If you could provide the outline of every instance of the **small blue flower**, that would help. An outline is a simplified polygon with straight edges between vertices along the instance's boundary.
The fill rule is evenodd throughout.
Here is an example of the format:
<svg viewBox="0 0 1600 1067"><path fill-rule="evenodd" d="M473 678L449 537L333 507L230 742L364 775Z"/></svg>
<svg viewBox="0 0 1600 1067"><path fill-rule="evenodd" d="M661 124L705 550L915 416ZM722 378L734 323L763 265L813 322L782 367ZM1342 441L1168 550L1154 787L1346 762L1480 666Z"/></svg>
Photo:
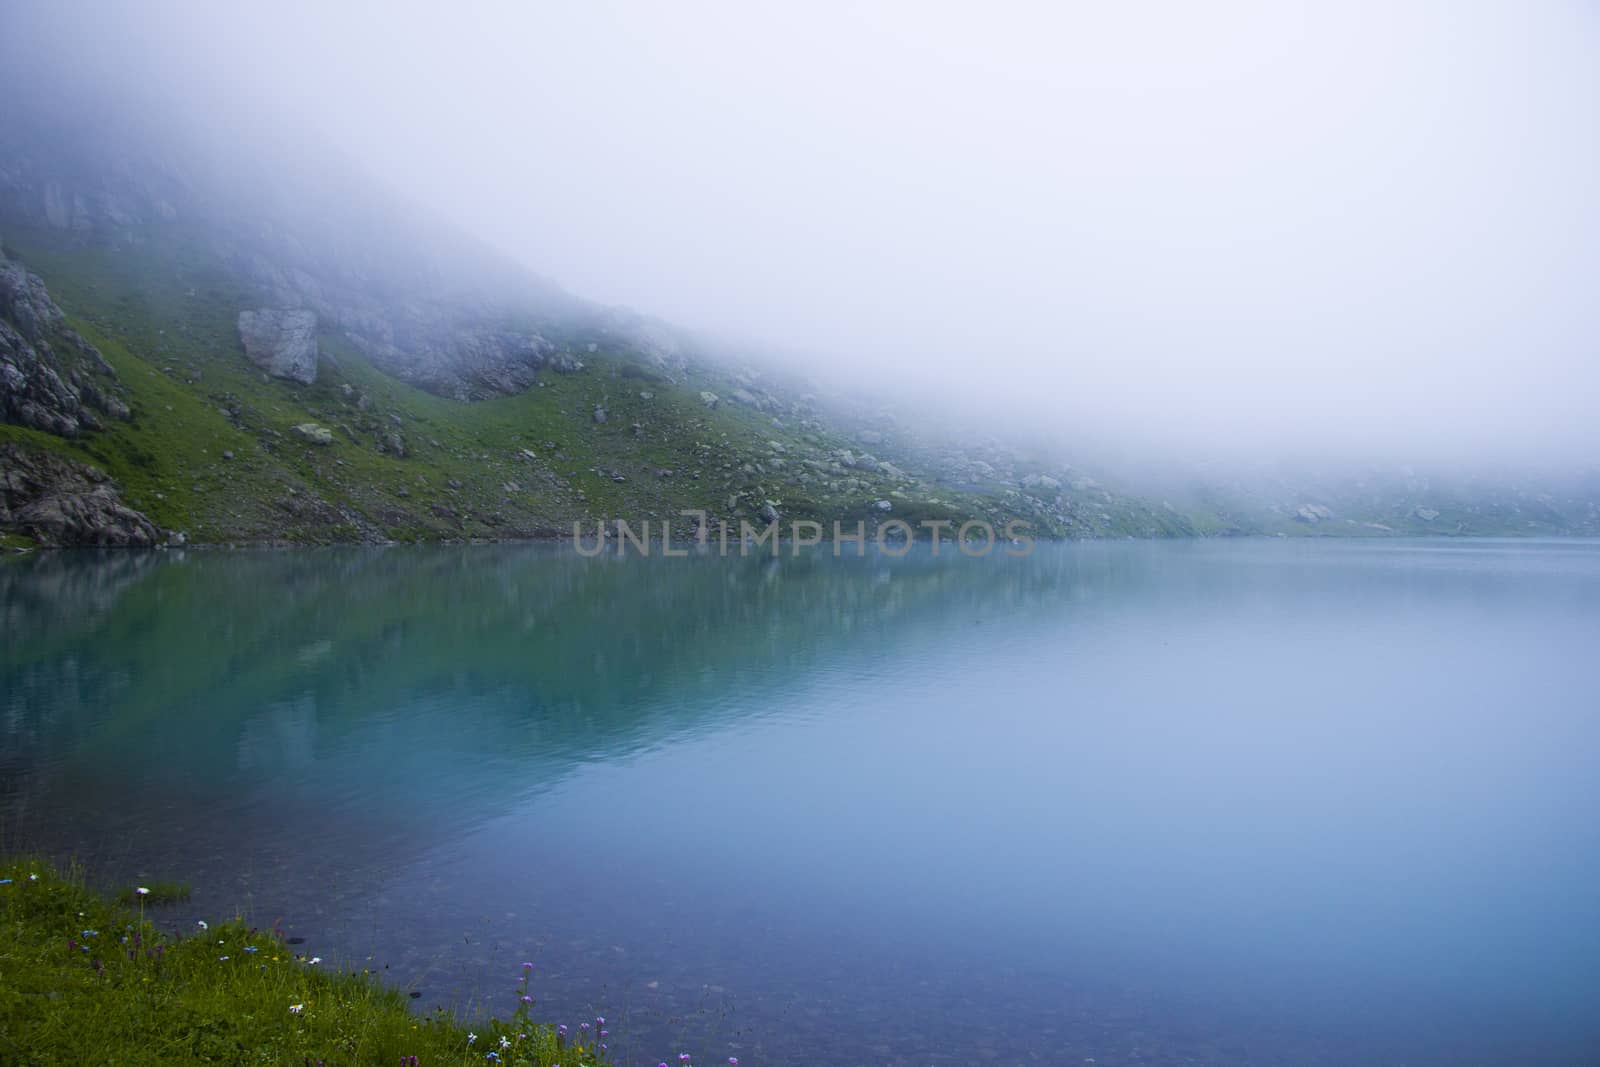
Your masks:
<svg viewBox="0 0 1600 1067"><path fill-rule="evenodd" d="M257 947L253 946L246 946L244 949L245 952L250 953L255 953L259 951Z"/></svg>

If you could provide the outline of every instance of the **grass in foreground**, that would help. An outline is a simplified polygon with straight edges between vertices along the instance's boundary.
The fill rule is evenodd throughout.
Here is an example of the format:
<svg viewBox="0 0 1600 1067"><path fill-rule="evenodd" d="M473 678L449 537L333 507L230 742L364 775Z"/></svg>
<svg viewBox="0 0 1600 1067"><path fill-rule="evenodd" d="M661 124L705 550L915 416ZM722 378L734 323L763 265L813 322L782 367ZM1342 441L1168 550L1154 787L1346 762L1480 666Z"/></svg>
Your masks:
<svg viewBox="0 0 1600 1067"><path fill-rule="evenodd" d="M423 1019L408 1010L404 996L364 973L342 973L297 954L274 933L231 923L198 927L188 936L163 934L143 917L143 909L110 903L88 890L74 873L64 877L41 861L0 861L0 1062L35 1065L215 1063L321 1065L381 1064L390 1067L497 1063L513 1067L586 1067L607 1063L598 1044L577 1042L556 1028L531 1021L527 983L532 964L524 964L520 1006L509 1021L492 1020L469 1029L444 1013Z"/></svg>

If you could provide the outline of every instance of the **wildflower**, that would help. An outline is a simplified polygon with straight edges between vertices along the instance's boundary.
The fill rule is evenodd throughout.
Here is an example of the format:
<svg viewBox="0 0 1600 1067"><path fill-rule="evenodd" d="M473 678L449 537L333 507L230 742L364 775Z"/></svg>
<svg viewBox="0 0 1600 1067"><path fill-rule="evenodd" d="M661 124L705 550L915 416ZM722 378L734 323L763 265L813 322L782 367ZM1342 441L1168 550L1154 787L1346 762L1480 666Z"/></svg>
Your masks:
<svg viewBox="0 0 1600 1067"><path fill-rule="evenodd" d="M533 998L527 995L523 995L519 997L520 1003L531 1005L533 1002Z"/></svg>
<svg viewBox="0 0 1600 1067"><path fill-rule="evenodd" d="M304 1009L304 1003L297 1003L289 1006L289 1013L297 1015L302 1014Z"/></svg>
<svg viewBox="0 0 1600 1067"><path fill-rule="evenodd" d="M227 955L219 956L219 962L223 961L227 961L231 958Z"/></svg>
<svg viewBox="0 0 1600 1067"><path fill-rule="evenodd" d="M589 1023L585 1022L585 1023L580 1024L580 1030L587 1031L591 1028Z"/></svg>
<svg viewBox="0 0 1600 1067"><path fill-rule="evenodd" d="M136 887L135 893L140 896L145 896L149 895L150 891L149 887L144 887Z"/></svg>
<svg viewBox="0 0 1600 1067"><path fill-rule="evenodd" d="M196 925L202 930L208 930L209 928L207 923L203 920L198 920Z"/></svg>
<svg viewBox="0 0 1600 1067"><path fill-rule="evenodd" d="M511 1045L511 1041L503 1035L499 1039L499 1044L501 1049L508 1049Z"/></svg>
<svg viewBox="0 0 1600 1067"><path fill-rule="evenodd" d="M8 885L13 883L13 879L9 878L0 879L0 885Z"/></svg>
<svg viewBox="0 0 1600 1067"><path fill-rule="evenodd" d="M486 1056L486 1060L492 1062L499 1062L500 1058L498 1054L491 1051Z"/></svg>
<svg viewBox="0 0 1600 1067"><path fill-rule="evenodd" d="M595 1022L597 1026L603 1026L606 1020L602 1017L596 1017Z"/></svg>
<svg viewBox="0 0 1600 1067"><path fill-rule="evenodd" d="M531 971L534 967L533 963L529 962L523 962L521 966L526 971Z"/></svg>
<svg viewBox="0 0 1600 1067"><path fill-rule="evenodd" d="M309 965L315 965L319 964L323 959L319 956L315 956L307 961Z"/></svg>
<svg viewBox="0 0 1600 1067"><path fill-rule="evenodd" d="M738 1067L739 1062L737 1057L729 1057L728 1060L729 1067Z"/></svg>
<svg viewBox="0 0 1600 1067"><path fill-rule="evenodd" d="M35 882L39 880L39 876L35 873L30 873L28 877L30 882Z"/></svg>
<svg viewBox="0 0 1600 1067"><path fill-rule="evenodd" d="M603 1029L599 1031L599 1035L602 1039L609 1036L609 1031Z"/></svg>
<svg viewBox="0 0 1600 1067"><path fill-rule="evenodd" d="M678 1058L681 1063L689 1063L691 1059L690 1053L680 1053Z"/></svg>
<svg viewBox="0 0 1600 1067"><path fill-rule="evenodd" d="M93 937L98 935L99 931L94 929L84 929L82 932L82 936L87 937Z"/></svg>
<svg viewBox="0 0 1600 1067"><path fill-rule="evenodd" d="M253 954L259 951L256 946L246 946L244 949L245 952Z"/></svg>
<svg viewBox="0 0 1600 1067"><path fill-rule="evenodd" d="M470 1045L474 1043L477 1039L477 1035L473 1032L469 1032L467 1036L467 1043Z"/></svg>

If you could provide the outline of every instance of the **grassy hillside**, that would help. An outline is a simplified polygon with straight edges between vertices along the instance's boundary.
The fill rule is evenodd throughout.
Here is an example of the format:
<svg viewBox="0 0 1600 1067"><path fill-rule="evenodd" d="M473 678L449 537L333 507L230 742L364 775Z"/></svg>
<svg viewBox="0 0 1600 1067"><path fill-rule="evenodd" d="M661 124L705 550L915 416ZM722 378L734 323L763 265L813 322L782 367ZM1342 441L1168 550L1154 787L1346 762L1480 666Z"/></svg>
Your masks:
<svg viewBox="0 0 1600 1067"><path fill-rule="evenodd" d="M853 464L863 445L796 400L754 406L734 399L748 382L729 369L695 363L665 373L623 342L592 331L559 339L585 366L574 373L543 369L535 386L519 394L470 403L434 395L384 374L336 332L323 329L321 370L312 386L267 377L246 359L236 331L237 314L260 299L213 255L205 234L174 225L140 227L114 246L71 244L49 230L7 229L7 251L43 277L70 322L115 367L134 417L73 441L0 424L0 440L57 451L95 465L115 478L126 501L164 528L203 542L458 539L570 534L573 521L675 519L683 508L701 508L726 520L758 522L767 504L787 519L857 521L946 519L1030 520L1040 533L1189 533L1177 516L1106 497L1085 510L1082 530L1064 528L1070 506L1030 498L1003 480L952 489L904 452ZM331 444L311 444L294 429L310 422L333 432Z"/></svg>

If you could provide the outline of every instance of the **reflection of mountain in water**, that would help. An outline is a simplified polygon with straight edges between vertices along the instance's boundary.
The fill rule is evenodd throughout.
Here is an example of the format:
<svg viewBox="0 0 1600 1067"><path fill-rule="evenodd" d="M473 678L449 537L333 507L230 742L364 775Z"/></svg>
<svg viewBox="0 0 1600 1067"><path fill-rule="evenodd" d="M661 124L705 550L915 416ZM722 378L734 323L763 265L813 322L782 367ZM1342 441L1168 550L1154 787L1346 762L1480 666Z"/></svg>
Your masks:
<svg viewBox="0 0 1600 1067"><path fill-rule="evenodd" d="M1122 567L1103 555L1081 552L1050 567L999 558L788 558L586 559L548 545L284 552L42 555L0 568L0 605L10 638L1 661L6 823L51 850L129 834L152 848L160 836L194 834L198 811L220 837L234 821L267 838L285 827L301 855L321 838L305 828L355 819L379 864L383 849L416 849L496 815L585 762L616 757L763 712L776 697L856 657L884 657L902 643L1037 604L1074 583L1104 582Z"/></svg>

